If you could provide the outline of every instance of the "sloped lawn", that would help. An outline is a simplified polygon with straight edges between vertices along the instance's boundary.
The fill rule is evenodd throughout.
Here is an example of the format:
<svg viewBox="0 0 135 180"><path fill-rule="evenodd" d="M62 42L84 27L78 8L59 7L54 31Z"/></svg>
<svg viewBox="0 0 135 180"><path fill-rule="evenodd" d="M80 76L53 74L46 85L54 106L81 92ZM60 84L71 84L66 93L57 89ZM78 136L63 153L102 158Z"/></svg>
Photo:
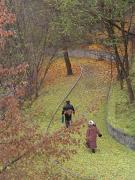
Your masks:
<svg viewBox="0 0 135 180"><path fill-rule="evenodd" d="M132 151L121 145L111 138L108 133L106 129L105 121L104 121L106 111L105 106L106 95L108 91L108 81L110 77L109 73L107 69L109 67L108 63L92 61L87 59L83 61L81 61L84 68L83 76L81 80L69 97L69 98L74 105L76 110L76 114L73 119L73 121L83 118L90 119L94 119L103 135L102 139L98 139L98 148L96 154L91 154L85 147L85 135L87 127L87 123L82 130L81 146L76 148L78 148L78 153L73 156L69 161L64 163L63 167L71 169L71 172L78 173L81 175L80 180L83 176L97 180L135 180L135 152ZM44 133L52 114L55 110L57 106L61 101L70 88L74 83L77 77L78 73L72 77L66 77L66 76L56 80L52 85L42 90L41 95L28 111L32 121L39 126L38 130L40 133ZM61 122L61 108L56 115L50 129L50 132L54 131L62 126L64 126ZM39 157L37 162L35 158L36 165L33 170L41 173L44 168L44 163L43 157ZM73 179L77 180L79 177L72 177L69 172L67 179ZM79 64L80 61L73 58L72 63Z"/></svg>

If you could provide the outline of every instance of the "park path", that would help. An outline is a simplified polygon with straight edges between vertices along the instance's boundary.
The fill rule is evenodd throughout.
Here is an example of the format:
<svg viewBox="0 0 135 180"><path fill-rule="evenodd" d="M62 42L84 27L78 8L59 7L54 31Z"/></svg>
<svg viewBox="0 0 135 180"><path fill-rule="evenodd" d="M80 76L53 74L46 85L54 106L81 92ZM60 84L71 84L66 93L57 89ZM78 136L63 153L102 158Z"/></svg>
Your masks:
<svg viewBox="0 0 135 180"><path fill-rule="evenodd" d="M77 154L73 156L73 157L65 166L71 169L75 172L79 172L83 176L89 176L97 180L135 180L135 152L129 149L115 141L108 133L106 126L105 119L106 113L105 104L109 86L110 74L108 70L109 64L105 62L101 62L95 63L93 62L89 63L85 63L83 76L80 82L68 99L72 99L75 104L80 104L77 110L79 114L77 118L84 117L88 119L94 119L96 122L103 135L102 139L98 139L98 148L96 154L92 154L86 149L84 144L85 142L85 136L86 126L82 130L83 135L81 140L82 142ZM73 178L76 179L78 178Z"/></svg>

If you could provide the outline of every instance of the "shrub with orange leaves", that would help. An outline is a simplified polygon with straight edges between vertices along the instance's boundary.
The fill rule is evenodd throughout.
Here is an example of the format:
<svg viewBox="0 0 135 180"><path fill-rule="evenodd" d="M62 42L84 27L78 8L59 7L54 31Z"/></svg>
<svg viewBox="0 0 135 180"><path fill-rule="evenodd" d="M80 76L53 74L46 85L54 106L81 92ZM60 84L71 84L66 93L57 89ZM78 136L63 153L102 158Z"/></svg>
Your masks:
<svg viewBox="0 0 135 180"><path fill-rule="evenodd" d="M26 86L25 77L25 73L27 69L28 65L26 64L19 64L18 66L14 67L7 68L0 65L0 92L2 92L0 95L0 130L1 128L0 135L0 163L1 167L4 163L4 166L12 159L18 156L24 152L32 143L30 138L33 138L33 132L35 131L34 127L30 127L23 119L21 116L20 108L19 103L19 98L23 97L25 93L25 84ZM6 30L6 25L13 24L15 21L15 16L13 13L9 12L4 3L4 1L0 1L0 40L1 48L5 49L4 48L5 41L8 36L14 35L14 32L10 30Z"/></svg>
<svg viewBox="0 0 135 180"><path fill-rule="evenodd" d="M30 177L29 178L30 180L33 176L37 176L38 179L46 178L57 179L62 178L61 170L60 172L57 171L57 167L56 162L61 164L66 161L70 159L73 155L77 153L77 146L79 149L80 142L79 138L82 134L81 133L81 129L84 125L85 121L86 120L82 119L73 123L72 127L68 129L64 128L62 128L50 135L47 134L41 137L39 136L35 136L38 138L25 137L25 142L22 138L22 143L18 143L15 141L11 142L16 146L16 151L14 149L9 149L8 151L11 151L11 155L12 156L10 157L8 152L8 157L5 155L3 158L3 162L5 165L0 172L0 178L20 178L20 173L22 178ZM31 165L35 163L35 157L38 157L37 156L42 158L42 160L44 163L44 169L40 173L32 171L32 172L31 176L29 176L29 172L33 166ZM7 152L8 144L7 146L3 145L3 147L0 153L3 153L5 149ZM78 134L78 138L74 136L74 134ZM10 168L10 169L7 167L12 167L13 164L15 168ZM11 161L11 163L8 163L9 158ZM15 151L16 152L16 156L14 155ZM13 158L13 162L11 158L12 157ZM32 131L31 134L33 133ZM4 171L7 170L6 172Z"/></svg>
<svg viewBox="0 0 135 180"><path fill-rule="evenodd" d="M14 32L10 30L6 30L5 27L5 26L9 24L13 24L15 22L16 18L14 14L8 11L7 7L5 5L4 1L2 0L0 2L0 43L1 47L4 47L5 42L5 38L6 38L13 35L15 32Z"/></svg>

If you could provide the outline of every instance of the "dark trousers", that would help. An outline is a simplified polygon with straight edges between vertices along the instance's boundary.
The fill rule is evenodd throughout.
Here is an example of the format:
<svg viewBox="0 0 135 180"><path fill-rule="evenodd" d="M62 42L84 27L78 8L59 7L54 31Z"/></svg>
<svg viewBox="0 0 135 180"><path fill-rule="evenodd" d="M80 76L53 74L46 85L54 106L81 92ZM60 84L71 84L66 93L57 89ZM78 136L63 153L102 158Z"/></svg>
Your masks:
<svg viewBox="0 0 135 180"><path fill-rule="evenodd" d="M65 123L67 128L70 127L72 118L72 115L65 114Z"/></svg>

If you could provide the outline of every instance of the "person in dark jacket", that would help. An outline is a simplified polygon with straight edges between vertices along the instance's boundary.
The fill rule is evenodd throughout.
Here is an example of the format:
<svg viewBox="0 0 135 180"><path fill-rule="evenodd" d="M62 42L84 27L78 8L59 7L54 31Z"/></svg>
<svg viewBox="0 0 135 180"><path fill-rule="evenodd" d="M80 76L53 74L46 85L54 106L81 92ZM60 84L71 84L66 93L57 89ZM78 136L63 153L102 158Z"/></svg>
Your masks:
<svg viewBox="0 0 135 180"><path fill-rule="evenodd" d="M91 149L93 153L95 153L97 146L96 139L97 141L97 136L102 137L102 135L99 130L96 126L95 122L94 122L91 120L90 122L89 120L88 127L86 134L86 146Z"/></svg>
<svg viewBox="0 0 135 180"><path fill-rule="evenodd" d="M67 128L71 126L72 118L72 114L75 114L75 110L72 104L71 105L69 99L67 102L66 100L66 105L64 106L62 111L62 115L65 116L65 123Z"/></svg>

